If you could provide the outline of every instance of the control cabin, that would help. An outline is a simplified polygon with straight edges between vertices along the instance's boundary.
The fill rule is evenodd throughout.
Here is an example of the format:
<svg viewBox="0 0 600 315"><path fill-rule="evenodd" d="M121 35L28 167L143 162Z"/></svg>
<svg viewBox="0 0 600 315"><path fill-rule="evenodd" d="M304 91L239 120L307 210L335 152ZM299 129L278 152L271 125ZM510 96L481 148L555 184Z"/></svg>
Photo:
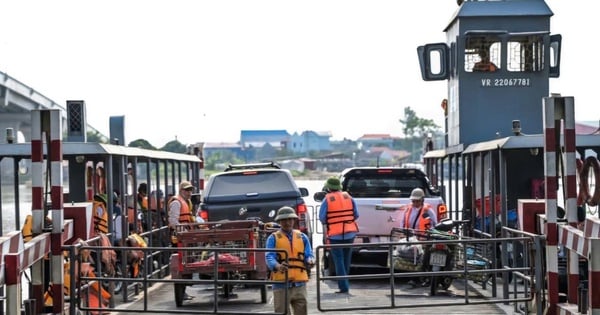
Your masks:
<svg viewBox="0 0 600 315"><path fill-rule="evenodd" d="M471 215L475 216L482 211L500 213L500 209L516 209L518 199L529 198L544 198L544 129L544 99L550 96L549 79L559 77L560 69L561 35L550 35L550 19L553 13L544 0L504 0L500 1L465 1L460 4L445 29L446 42L429 44L418 47L418 54L422 78L426 81L448 80L445 121L445 147L427 152L424 157L428 176L445 191L450 211L458 218L457 209L472 211ZM577 135L577 151L582 158L588 149L598 152L600 144L600 137L592 135ZM450 185L444 188L446 180Z"/></svg>

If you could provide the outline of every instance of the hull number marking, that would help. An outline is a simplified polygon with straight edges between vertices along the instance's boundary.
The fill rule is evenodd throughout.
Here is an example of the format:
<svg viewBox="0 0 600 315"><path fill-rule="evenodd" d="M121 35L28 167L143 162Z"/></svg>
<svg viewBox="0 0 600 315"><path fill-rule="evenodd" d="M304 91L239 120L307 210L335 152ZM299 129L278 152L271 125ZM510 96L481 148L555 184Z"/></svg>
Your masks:
<svg viewBox="0 0 600 315"><path fill-rule="evenodd" d="M484 87L530 87L530 78L498 78L496 79L481 79L481 86Z"/></svg>

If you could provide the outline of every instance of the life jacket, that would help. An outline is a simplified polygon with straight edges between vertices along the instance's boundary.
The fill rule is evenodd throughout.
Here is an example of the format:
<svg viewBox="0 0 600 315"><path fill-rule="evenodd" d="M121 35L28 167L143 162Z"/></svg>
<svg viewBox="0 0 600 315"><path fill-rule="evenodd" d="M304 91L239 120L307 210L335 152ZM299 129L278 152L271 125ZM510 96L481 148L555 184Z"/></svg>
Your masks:
<svg viewBox="0 0 600 315"><path fill-rule="evenodd" d="M32 239L33 237L33 219L32 215L27 215L22 227L21 231L24 243L26 243ZM50 218L46 217L45 218L46 224L51 224L52 220Z"/></svg>
<svg viewBox="0 0 600 315"><path fill-rule="evenodd" d="M115 268L117 261L117 253L112 249L108 249L113 247L108 236L103 233L99 233L100 241L99 246L104 247L101 251L101 261L103 264L103 271L112 276L115 272Z"/></svg>
<svg viewBox="0 0 600 315"><path fill-rule="evenodd" d="M91 278L87 280L88 288L80 293L81 295L81 301L87 306L91 308L104 308L108 307L108 303L111 295L108 291L103 288L99 281L92 278L96 278L94 264L96 263L91 255L91 249L87 248L84 250L80 248L79 255L79 259L75 261L75 273L77 282L81 281L79 275ZM79 244L83 246L87 246L86 242L78 238L73 244ZM91 315L102 314L106 312L91 311ZM83 267L87 265L87 269Z"/></svg>
<svg viewBox="0 0 600 315"><path fill-rule="evenodd" d="M431 229L431 218L422 218L422 214L432 209L431 205L423 202L423 205L419 211L416 224L413 222L409 222L413 209L412 202L407 208L405 212L404 225L405 228L414 229L425 231Z"/></svg>
<svg viewBox="0 0 600 315"><path fill-rule="evenodd" d="M64 276L63 283L63 293L66 297L70 296L70 286L71 282L70 273L70 263L69 261L65 261L63 267L63 278ZM43 297L45 307L46 306L53 306L53 301L52 284L51 282Z"/></svg>
<svg viewBox="0 0 600 315"><path fill-rule="evenodd" d="M104 233L108 233L108 212L104 203L100 201L93 201L93 219L94 227L95 231ZM103 211L102 215L99 214L97 210L99 207L103 209Z"/></svg>
<svg viewBox="0 0 600 315"><path fill-rule="evenodd" d="M340 235L350 232L358 232L358 227L355 221L354 214L353 203L351 197L347 192L335 191L327 194L327 216L326 220L327 224L327 236Z"/></svg>
<svg viewBox="0 0 600 315"><path fill-rule="evenodd" d="M82 300L86 302L87 306L90 308L107 308L111 294L107 291L101 286L99 281L95 280L89 280L89 285L87 293L83 292ZM86 277L96 277L92 267L88 273ZM91 311L92 315L103 314L106 312ZM100 291L100 295L98 294Z"/></svg>
<svg viewBox="0 0 600 315"><path fill-rule="evenodd" d="M85 200L92 201L93 199L94 192L93 190L94 184L93 186L94 171L92 166L87 166L86 171L86 195L87 199Z"/></svg>
<svg viewBox="0 0 600 315"><path fill-rule="evenodd" d="M134 278L138 277L139 273L140 263L143 259L145 255L144 251L140 250L130 250L127 255L128 259L128 263L131 265L130 276ZM131 233L128 237L126 241L126 245L132 247L138 247L143 248L147 247L146 241L140 235L136 233Z"/></svg>
<svg viewBox="0 0 600 315"><path fill-rule="evenodd" d="M276 241L275 246L276 249L283 249L287 252L288 262L289 264L287 273L289 282L308 282L308 276L304 260L304 243L302 239L302 232L298 230L293 230L291 243L285 232L279 230L273 233ZM274 281L285 281L285 274L282 272L271 272L271 279ZM277 252L277 261L281 263L285 262L283 254Z"/></svg>
<svg viewBox="0 0 600 315"><path fill-rule="evenodd" d="M33 231L32 229L33 219L32 215L27 215L22 228L21 231L24 243L28 242L29 241L33 238Z"/></svg>
<svg viewBox="0 0 600 315"><path fill-rule="evenodd" d="M140 211L141 210L148 210L148 197L141 194L138 194L137 198Z"/></svg>
<svg viewBox="0 0 600 315"><path fill-rule="evenodd" d="M171 203L175 201L179 202L181 205L179 216L179 220L178 218L179 223L190 223L194 222L192 211L191 212L192 206L191 201L187 201L183 199L184 198L179 195L177 195L170 198L169 203L169 209L171 204Z"/></svg>
<svg viewBox="0 0 600 315"><path fill-rule="evenodd" d="M150 199L148 204L148 200L147 202L148 197L146 197L146 209L154 210L154 211L158 210L162 210L164 206L164 199L163 197L159 197L157 193L154 193L150 195L149 199Z"/></svg>

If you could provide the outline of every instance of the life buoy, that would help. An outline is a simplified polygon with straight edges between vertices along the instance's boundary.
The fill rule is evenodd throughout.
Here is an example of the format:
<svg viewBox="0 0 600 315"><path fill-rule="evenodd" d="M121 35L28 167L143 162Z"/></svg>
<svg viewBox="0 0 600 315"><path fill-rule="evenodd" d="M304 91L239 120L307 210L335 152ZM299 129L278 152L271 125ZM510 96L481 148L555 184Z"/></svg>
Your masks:
<svg viewBox="0 0 600 315"><path fill-rule="evenodd" d="M595 157L590 156L586 158L585 162L583 165L580 175L581 190L582 190L587 203L590 206L597 206L600 202L600 164ZM590 194L589 181L589 176L590 168L592 168L594 172L595 182L595 188L593 194Z"/></svg>
<svg viewBox="0 0 600 315"><path fill-rule="evenodd" d="M576 159L576 171L579 187L577 198L577 206L579 206L583 205L586 201L588 197L584 192L583 186L583 182L581 179L582 170L583 166L583 161L580 159Z"/></svg>

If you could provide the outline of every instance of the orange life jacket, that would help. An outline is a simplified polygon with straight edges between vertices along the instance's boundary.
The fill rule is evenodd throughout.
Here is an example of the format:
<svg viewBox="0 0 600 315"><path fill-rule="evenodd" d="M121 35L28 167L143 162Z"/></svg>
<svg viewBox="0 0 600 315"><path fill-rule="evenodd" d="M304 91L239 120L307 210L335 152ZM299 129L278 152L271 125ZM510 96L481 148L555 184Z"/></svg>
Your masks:
<svg viewBox="0 0 600 315"><path fill-rule="evenodd" d="M277 249L283 249L287 252L288 262L289 263L287 273L289 282L308 282L308 276L304 262L304 249L305 251L304 243L301 236L302 232L298 230L293 230L292 235L292 241L289 240L285 232L279 230L274 233L276 242L274 247ZM271 277L273 281L285 281L285 274L282 272L272 272ZM277 255L277 261L281 263L285 262L284 256L279 252Z"/></svg>
<svg viewBox="0 0 600 315"><path fill-rule="evenodd" d="M353 204L351 196L347 192L335 191L336 192L331 192L326 195L327 205L327 236L340 235L350 232L358 232L358 227L355 221Z"/></svg>
<svg viewBox="0 0 600 315"><path fill-rule="evenodd" d="M103 202L99 201L93 201L93 222L95 231L104 233L108 233L108 213L106 207ZM97 210L99 207L103 209L103 213L104 214L100 215Z"/></svg>
<svg viewBox="0 0 600 315"><path fill-rule="evenodd" d="M413 203L409 204L405 213L404 224L405 228L410 228L425 231L431 228L431 218L422 218L422 214L428 211L432 208L430 204L424 203L419 212L417 218L417 223L413 225L414 222L409 222L413 208L412 204Z"/></svg>
<svg viewBox="0 0 600 315"><path fill-rule="evenodd" d="M175 201L178 201L181 205L179 216L179 223L189 223L194 222L193 218L192 211L191 212L192 206L191 201L187 201L180 196L182 195L176 195L171 198L169 202L169 209L171 204L171 203Z"/></svg>

